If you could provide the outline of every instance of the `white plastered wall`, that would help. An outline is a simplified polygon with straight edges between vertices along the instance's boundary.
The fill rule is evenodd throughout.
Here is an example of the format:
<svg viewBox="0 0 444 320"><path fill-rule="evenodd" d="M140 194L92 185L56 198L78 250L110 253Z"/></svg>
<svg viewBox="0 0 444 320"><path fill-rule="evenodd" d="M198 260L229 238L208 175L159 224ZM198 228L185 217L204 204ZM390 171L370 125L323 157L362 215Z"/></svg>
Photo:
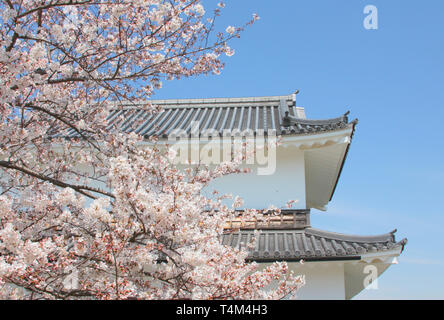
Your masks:
<svg viewBox="0 0 444 320"><path fill-rule="evenodd" d="M345 300L344 271L344 262L340 261L324 261L322 262L304 262L304 264L297 262L289 262L288 265L290 270L294 272L295 275L301 275L305 276L305 285L300 288L296 293L296 299L305 300ZM268 263L260 263L261 267L265 267L269 265Z"/></svg>
<svg viewBox="0 0 444 320"><path fill-rule="evenodd" d="M228 193L242 197L244 200L244 208L265 209L272 205L281 208L285 208L288 200L298 200L292 207L298 209L306 209L304 154L303 151L295 147L278 147L276 150L276 169L271 175L258 175L257 170L258 166L252 165L249 166L245 165L242 167L248 167L252 169L251 173L241 174L236 174L222 177L213 181L206 191L207 195L210 196L212 190L216 190L223 194Z"/></svg>

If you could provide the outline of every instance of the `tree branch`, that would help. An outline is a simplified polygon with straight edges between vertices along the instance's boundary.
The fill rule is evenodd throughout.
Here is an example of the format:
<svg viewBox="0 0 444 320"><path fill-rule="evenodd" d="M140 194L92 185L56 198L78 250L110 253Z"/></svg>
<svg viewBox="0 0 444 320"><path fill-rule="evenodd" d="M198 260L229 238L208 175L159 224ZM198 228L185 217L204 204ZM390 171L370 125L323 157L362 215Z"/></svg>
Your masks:
<svg viewBox="0 0 444 320"><path fill-rule="evenodd" d="M40 180L49 182L59 187L66 188L71 188L76 191L94 200L98 198L85 191L89 191L97 193L108 196L108 197L115 198L112 194L104 191L97 188L93 188L88 186L82 186L70 184L41 174L37 173L25 168L17 166L11 162L5 161L0 160L0 167L4 167L4 168L16 170Z"/></svg>

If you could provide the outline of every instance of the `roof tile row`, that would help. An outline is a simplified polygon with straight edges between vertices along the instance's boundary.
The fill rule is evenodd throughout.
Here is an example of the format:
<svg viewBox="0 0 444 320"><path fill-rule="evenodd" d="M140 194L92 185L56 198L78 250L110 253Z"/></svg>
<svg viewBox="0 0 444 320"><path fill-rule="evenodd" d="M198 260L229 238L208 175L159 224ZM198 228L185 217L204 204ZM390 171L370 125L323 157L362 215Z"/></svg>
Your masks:
<svg viewBox="0 0 444 320"><path fill-rule="evenodd" d="M407 242L406 238L396 243L394 235L394 231L384 235L373 237L367 237L346 235L328 232L310 228L302 230L261 230L258 236L254 237L254 232L246 230L230 232L223 235L222 244L237 248L247 248L247 244L251 243L249 251L249 259L257 261L281 260L297 260L302 259L309 260L328 259L328 258L341 260L342 259L357 258L366 253L382 252L398 248L402 249Z"/></svg>

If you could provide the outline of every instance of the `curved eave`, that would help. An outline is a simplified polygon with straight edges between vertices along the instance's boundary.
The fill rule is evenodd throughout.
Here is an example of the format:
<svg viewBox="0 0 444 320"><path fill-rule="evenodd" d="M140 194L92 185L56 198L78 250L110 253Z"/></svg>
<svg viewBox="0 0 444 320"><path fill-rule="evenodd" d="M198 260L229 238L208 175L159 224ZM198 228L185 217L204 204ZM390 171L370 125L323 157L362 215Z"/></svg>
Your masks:
<svg viewBox="0 0 444 320"><path fill-rule="evenodd" d="M295 134L282 136L282 148L295 147L304 151L305 164L306 200L307 208L316 208L320 210L326 210L326 207L331 200L336 187L346 159L357 121L353 121L344 125L339 129L313 133L309 134Z"/></svg>
<svg viewBox="0 0 444 320"><path fill-rule="evenodd" d="M294 145L300 148L306 149L315 148L341 143L347 143L345 151L339 166L339 171L335 178L331 192L327 201L331 201L335 192L346 160L349 152L350 147L356 128L358 122L357 118L351 122L345 124L334 130L327 130L310 133L300 134L302 133L294 133L285 135L282 140L287 146ZM343 118L337 118L323 121L330 122L338 121ZM314 122L319 123L323 120L306 120L303 122Z"/></svg>
<svg viewBox="0 0 444 320"><path fill-rule="evenodd" d="M337 177L334 187L330 196L329 202L330 201L331 201L337 186L339 179L340 176L342 172L344 165L346 159L348 154L353 137L355 130L356 124L357 126L358 121L356 118L352 123L352 131L350 137L350 141L346 149L345 154L342 161L338 176Z"/></svg>
<svg viewBox="0 0 444 320"><path fill-rule="evenodd" d="M335 131L347 128L349 124L347 114L348 116L349 111L342 116L337 118L316 120L317 119L309 119L290 117L283 117L281 125L281 135L292 135L311 134L315 133Z"/></svg>
<svg viewBox="0 0 444 320"><path fill-rule="evenodd" d="M297 133L287 134L282 136L282 143L283 147L291 146L295 146L304 149L316 148L338 143L349 143L351 137L353 133L354 127L353 123L348 123L347 125L338 129L330 130L319 131L310 133Z"/></svg>

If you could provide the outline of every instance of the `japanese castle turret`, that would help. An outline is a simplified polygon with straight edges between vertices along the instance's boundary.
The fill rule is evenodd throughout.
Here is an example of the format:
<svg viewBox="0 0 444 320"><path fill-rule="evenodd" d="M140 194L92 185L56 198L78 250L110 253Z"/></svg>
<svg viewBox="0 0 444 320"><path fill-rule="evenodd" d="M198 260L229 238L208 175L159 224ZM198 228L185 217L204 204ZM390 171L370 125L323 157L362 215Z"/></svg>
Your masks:
<svg viewBox="0 0 444 320"><path fill-rule="evenodd" d="M158 136L160 141L171 144L180 140L191 142L191 151L185 143L177 143L180 155L193 159L193 148L198 149L196 161L215 163L228 154L229 158L246 149L249 141L256 147L263 145L263 149L246 158L242 166L250 169L249 173L225 176L214 181L212 188L222 193L229 193L243 197L243 209L258 209L258 215L253 219L242 219L242 209L237 220L227 221L226 230L235 230L224 235L222 240L224 244L235 247L243 246L253 238L255 230L260 230L247 258L264 266L275 261L286 261L296 274L305 274L306 284L298 293L299 299L351 299L371 284L392 264L397 263L397 258L402 252L407 240L395 241L395 230L382 235L370 236L349 235L316 229L310 222L310 209L326 210L333 196L346 159L357 123L348 119L348 112L338 118L322 120L306 119L304 108L296 106L296 93L290 95L261 97L172 100L154 100L149 102L162 108L160 113L152 114L132 106L117 108L109 117L110 125L114 125L126 132L133 132L147 137ZM270 204L279 209L277 214L269 210Z"/></svg>

